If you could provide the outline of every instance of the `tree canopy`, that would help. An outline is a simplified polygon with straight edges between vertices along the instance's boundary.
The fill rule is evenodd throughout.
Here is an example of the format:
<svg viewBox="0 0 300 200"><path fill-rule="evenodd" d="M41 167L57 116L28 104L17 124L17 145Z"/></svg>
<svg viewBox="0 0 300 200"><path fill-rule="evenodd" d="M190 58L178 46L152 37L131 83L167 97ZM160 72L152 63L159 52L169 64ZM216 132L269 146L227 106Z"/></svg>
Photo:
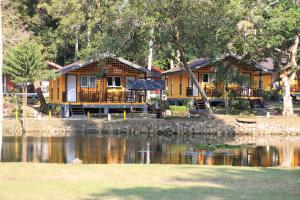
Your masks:
<svg viewBox="0 0 300 200"><path fill-rule="evenodd" d="M48 79L51 75L50 71L47 67L44 62L44 58L42 52L42 46L36 42L32 40L24 40L13 47L5 54L4 61L4 72L10 75L15 83L21 83L25 84L31 82Z"/></svg>
<svg viewBox="0 0 300 200"><path fill-rule="evenodd" d="M299 56L300 12L300 5L298 0L261 0L257 1L249 0L228 0L224 1L214 0L201 1L197 0L172 0L168 1L154 0L149 1L141 0L41 0L5 0L4 11L13 17L4 17L4 33L7 37L5 45L11 46L18 42L20 38L29 37L39 42L42 46L46 59L51 60L61 65L65 65L77 60L83 60L91 58L103 53L111 53L146 66L149 52L149 43L153 49L153 63L161 68L167 69L175 60L178 65L186 68L189 60L193 58L206 57L213 58L225 53L235 53L247 60L258 62L268 57L272 57L283 84L283 93L285 105L284 113L292 113L292 104L289 91L290 84L299 69Z"/></svg>

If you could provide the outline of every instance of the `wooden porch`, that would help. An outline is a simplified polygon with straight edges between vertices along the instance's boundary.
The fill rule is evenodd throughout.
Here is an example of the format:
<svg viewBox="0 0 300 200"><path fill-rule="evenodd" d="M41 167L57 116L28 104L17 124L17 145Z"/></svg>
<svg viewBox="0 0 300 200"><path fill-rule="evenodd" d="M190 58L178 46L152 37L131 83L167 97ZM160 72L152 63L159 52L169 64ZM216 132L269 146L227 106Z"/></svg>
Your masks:
<svg viewBox="0 0 300 200"><path fill-rule="evenodd" d="M123 91L103 92L91 91L82 91L78 93L77 98L77 102L84 103L145 103L146 101L145 92L139 91L133 91L131 92ZM62 98L64 103L67 102L67 92L62 92Z"/></svg>
<svg viewBox="0 0 300 200"><path fill-rule="evenodd" d="M262 95L263 90L262 90L259 88L228 88L228 92L233 92L236 96L237 97L261 97ZM223 89L222 89L218 87L206 87L206 85L203 89L208 97L222 97L224 92ZM193 97L195 92L193 87L187 87L186 90L186 95L189 97Z"/></svg>

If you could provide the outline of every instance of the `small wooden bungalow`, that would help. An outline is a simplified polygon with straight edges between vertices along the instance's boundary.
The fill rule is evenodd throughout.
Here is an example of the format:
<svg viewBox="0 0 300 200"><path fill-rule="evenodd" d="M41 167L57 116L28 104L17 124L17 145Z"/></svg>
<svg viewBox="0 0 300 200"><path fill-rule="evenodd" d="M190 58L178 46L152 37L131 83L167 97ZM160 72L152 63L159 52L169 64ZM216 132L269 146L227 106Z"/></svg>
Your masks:
<svg viewBox="0 0 300 200"><path fill-rule="evenodd" d="M92 60L88 62L76 62L57 70L58 76L55 80L50 81L49 86L49 104L53 106L60 106L60 112L62 117L67 117L71 115L82 114L88 110L100 112L109 113L110 109L127 109L132 107L137 110L147 110L146 102L145 91L138 91L130 92L126 87L129 80L140 79L144 79L156 75L150 71L143 67L121 58L109 55L107 55L100 59Z"/></svg>
<svg viewBox="0 0 300 200"><path fill-rule="evenodd" d="M241 97L257 98L261 96L261 92L264 90L268 90L272 87L272 83L275 76L271 74L273 74L272 70L265 68L261 65L248 63L241 60L238 56L232 55L226 55L221 58L211 62L209 58L203 58L197 59L189 63L189 66L192 70L196 78L201 85L204 89L207 95L210 99L222 96L223 87L217 86L214 82L214 74L216 71L216 66L226 62L228 66L237 67L241 74L247 75L251 80L249 84L243 86L235 84L230 84L229 89L234 91ZM167 83L167 91L168 101L172 104L181 104L185 100L193 100L202 99L196 87L189 78L187 74L183 69L179 67L174 68L166 71L161 75L165 76Z"/></svg>

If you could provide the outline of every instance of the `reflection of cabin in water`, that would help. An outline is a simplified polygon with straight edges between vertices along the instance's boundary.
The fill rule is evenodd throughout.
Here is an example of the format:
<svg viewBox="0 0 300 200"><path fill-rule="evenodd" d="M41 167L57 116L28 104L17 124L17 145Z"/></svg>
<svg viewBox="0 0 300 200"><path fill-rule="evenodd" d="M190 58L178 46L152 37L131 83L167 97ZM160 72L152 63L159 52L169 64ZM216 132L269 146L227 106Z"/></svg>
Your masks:
<svg viewBox="0 0 300 200"><path fill-rule="evenodd" d="M47 137L49 138L11 137L4 137L2 149L2 162L20 162L18 161L28 162L71 163L76 157L82 159L84 163L94 164L97 163L149 163L175 164L188 164L211 165L260 166L268 167L281 165L300 166L300 142L279 142L273 146L266 147L260 146L250 146L239 149L230 149L214 152L205 149L193 150L185 144L175 144L148 142L137 140L128 140L124 138L112 138L88 137L78 138L80 137L55 138Z"/></svg>
<svg viewBox="0 0 300 200"><path fill-rule="evenodd" d="M132 107L137 110L147 110L146 101L146 91L140 91L136 90L132 93L126 89L129 80L144 79L155 74L145 68L122 58L118 58L113 56L104 56L103 59L99 59L86 62L76 62L57 70L58 77L50 82L49 89L50 87L49 103L53 106L60 106L62 117L67 117L71 114L82 114L88 110L107 113L111 110L118 109L128 109Z"/></svg>

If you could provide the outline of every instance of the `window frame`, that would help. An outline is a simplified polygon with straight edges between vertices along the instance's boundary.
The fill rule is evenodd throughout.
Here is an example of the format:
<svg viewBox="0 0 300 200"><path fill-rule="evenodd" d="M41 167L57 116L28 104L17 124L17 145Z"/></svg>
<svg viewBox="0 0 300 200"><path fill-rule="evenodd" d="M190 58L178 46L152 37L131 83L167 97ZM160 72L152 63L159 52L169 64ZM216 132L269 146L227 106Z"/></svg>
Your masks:
<svg viewBox="0 0 300 200"><path fill-rule="evenodd" d="M57 100L60 100L60 86L59 88L60 85L59 84L60 82L58 77L57 82Z"/></svg>
<svg viewBox="0 0 300 200"><path fill-rule="evenodd" d="M122 86L122 76L108 76L107 78L107 82L106 86L109 88L121 88ZM120 78L120 85L118 86L114 85L116 84L116 78ZM112 78L112 85L109 85L108 78Z"/></svg>
<svg viewBox="0 0 300 200"><path fill-rule="evenodd" d="M182 95L182 74L180 74L180 75L179 79L180 77L179 84L179 95Z"/></svg>
<svg viewBox="0 0 300 200"><path fill-rule="evenodd" d="M172 74L171 77L171 82L170 80L171 84L170 82L171 92L171 97L173 94L173 88L174 80Z"/></svg>
<svg viewBox="0 0 300 200"><path fill-rule="evenodd" d="M86 75L81 75L80 78L80 88L96 88L97 79L96 76ZM87 86L84 86L82 85L83 81L82 82L83 77L87 77ZM95 83L92 87L91 84L91 80L90 82L91 77L95 78L94 84Z"/></svg>
<svg viewBox="0 0 300 200"><path fill-rule="evenodd" d="M207 83L211 83L211 80L210 73L202 73L202 83L209 84ZM204 80L204 75L207 75L207 79L209 80L205 81Z"/></svg>

